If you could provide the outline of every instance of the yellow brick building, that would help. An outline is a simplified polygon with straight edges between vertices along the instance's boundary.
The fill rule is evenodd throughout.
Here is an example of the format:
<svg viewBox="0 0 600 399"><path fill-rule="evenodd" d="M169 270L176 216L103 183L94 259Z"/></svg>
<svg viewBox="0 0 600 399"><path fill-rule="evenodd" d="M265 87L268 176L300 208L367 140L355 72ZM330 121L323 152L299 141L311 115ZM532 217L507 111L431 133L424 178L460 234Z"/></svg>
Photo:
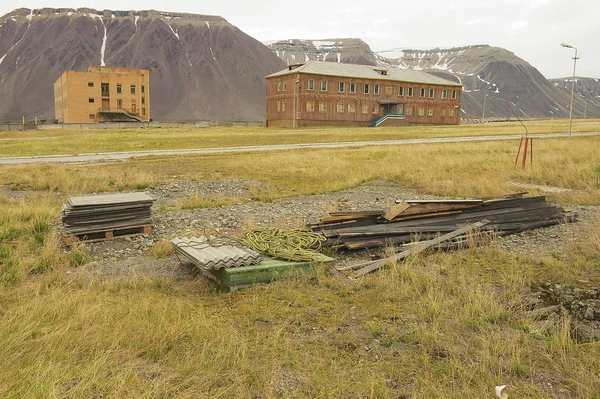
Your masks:
<svg viewBox="0 0 600 399"><path fill-rule="evenodd" d="M61 123L82 123L138 121L146 121L150 119L149 71L129 68L102 66L90 66L87 71L65 71L54 84L55 108L55 118Z"/></svg>

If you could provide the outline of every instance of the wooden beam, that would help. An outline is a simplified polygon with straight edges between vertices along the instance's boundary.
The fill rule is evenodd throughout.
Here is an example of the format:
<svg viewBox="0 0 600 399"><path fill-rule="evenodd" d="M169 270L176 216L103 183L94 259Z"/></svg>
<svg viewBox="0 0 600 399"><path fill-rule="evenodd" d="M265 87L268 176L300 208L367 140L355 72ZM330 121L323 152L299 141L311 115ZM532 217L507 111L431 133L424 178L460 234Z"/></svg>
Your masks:
<svg viewBox="0 0 600 399"><path fill-rule="evenodd" d="M485 219L480 221L463 227L434 239L426 241L416 244L411 248L386 259L379 260L362 264L364 267L356 272L353 277L356 278L381 268L390 262L401 260L411 255L419 252L425 249L429 248L463 234L479 228L491 222Z"/></svg>

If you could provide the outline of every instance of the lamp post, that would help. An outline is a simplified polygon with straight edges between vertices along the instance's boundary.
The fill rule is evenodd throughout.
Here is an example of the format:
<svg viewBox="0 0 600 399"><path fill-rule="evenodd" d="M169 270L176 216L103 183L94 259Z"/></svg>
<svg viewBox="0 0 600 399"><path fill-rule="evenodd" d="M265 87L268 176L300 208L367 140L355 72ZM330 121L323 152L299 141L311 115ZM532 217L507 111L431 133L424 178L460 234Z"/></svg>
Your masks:
<svg viewBox="0 0 600 399"><path fill-rule="evenodd" d="M573 101L574 91L576 68L576 62L578 58L577 55L578 51L577 48L571 45L565 43L561 43L561 46L567 48L571 48L575 50L574 64L573 75L572 86L570 104L569 125L569 127L568 138L571 139L572 123L572 115Z"/></svg>

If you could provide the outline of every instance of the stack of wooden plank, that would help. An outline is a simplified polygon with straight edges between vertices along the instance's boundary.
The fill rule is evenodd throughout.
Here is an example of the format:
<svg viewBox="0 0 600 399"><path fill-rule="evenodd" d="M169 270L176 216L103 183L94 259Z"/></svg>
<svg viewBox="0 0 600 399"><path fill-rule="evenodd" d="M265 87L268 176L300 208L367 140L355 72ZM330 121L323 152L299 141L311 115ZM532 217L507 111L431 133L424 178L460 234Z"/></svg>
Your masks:
<svg viewBox="0 0 600 399"><path fill-rule="evenodd" d="M489 221L481 230L495 232L500 235L512 234L531 229L554 225L564 221L573 221L576 217L559 206L546 202L546 197L525 197L518 195L486 200L438 200L434 201L420 200L402 202L386 212L382 211L356 212L343 212L333 213L319 222L308 226L314 231L323 234L328 240L322 245L352 250L380 247L391 244L404 244L414 241L429 240L438 235L454 231L463 226L485 219Z"/></svg>
<svg viewBox="0 0 600 399"><path fill-rule="evenodd" d="M63 224L66 242L82 239L87 241L107 239L120 235L150 233L151 215L151 207L154 200L148 193L121 193L119 194L110 194L79 196L70 197L67 203L63 204L61 211L61 217Z"/></svg>

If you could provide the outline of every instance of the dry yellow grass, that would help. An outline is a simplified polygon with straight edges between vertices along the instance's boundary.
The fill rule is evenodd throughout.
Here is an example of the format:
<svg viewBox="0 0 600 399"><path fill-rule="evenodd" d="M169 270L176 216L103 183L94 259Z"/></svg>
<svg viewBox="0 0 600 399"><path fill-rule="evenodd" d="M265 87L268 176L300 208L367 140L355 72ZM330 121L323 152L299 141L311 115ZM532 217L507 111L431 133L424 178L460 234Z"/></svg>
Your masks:
<svg viewBox="0 0 600 399"><path fill-rule="evenodd" d="M242 178L257 180L263 184L254 190L253 198L265 200L281 197L335 191L355 186L374 179L385 179L430 193L453 197L488 197L524 190L510 184L514 181L575 190L561 193L550 193L550 198L557 201L600 205L600 155L596 149L600 146L600 136L571 139L535 139L534 165L524 170L513 165L518 142L486 142L435 144L316 150L301 150L261 153L251 153L196 156L152 157L111 164L77 165L35 165L13 166L0 168L0 184L12 185L15 189L46 190L60 192L64 196L77 193L105 191L127 190L172 182L190 180Z"/></svg>
<svg viewBox="0 0 600 399"><path fill-rule="evenodd" d="M565 258L528 259L501 252L493 245L454 253L417 256L355 282L323 268L312 277L285 280L232 293L219 293L203 278L182 284L166 279L126 279L114 283L70 277L65 270L83 260L78 252L64 253L52 229L60 205L70 194L135 188L184 180L246 178L261 182L252 197L262 199L339 190L381 178L435 194L464 197L493 196L516 190L506 182L518 181L580 190L553 195L553 200L600 204L599 138L536 141L534 168L523 170L512 167L517 142L494 142L330 150L310 150L252 154L147 158L121 163L93 165L35 165L0 167L0 183L19 189L43 191L19 200L0 197L0 398L180 397L269 398L288 397L349 398L467 398L492 397L495 385L508 384L511 397L544 398L552 397L599 398L600 382L597 363L600 347L597 343L578 345L571 340L568 317L558 317L541 328L524 309L524 295L546 280L575 285L582 277L597 285L600 281L600 223L593 230L588 241L572 248ZM167 256L171 248L166 242L157 246L154 257Z"/></svg>
<svg viewBox="0 0 600 399"><path fill-rule="evenodd" d="M539 270L543 262L518 259L489 248L417 258L354 283L338 275L321 270L314 279L291 279L230 294L216 292L203 280L178 286L167 280L141 280L112 283L65 279L64 273L46 273L39 282L30 281L0 295L0 359L11 359L0 363L0 396L5 397L211 397L321 397L325 398L402 397L492 397L494 385L508 384L514 396L531 398L564 397L593 398L600 394L600 385L595 371L600 345L576 345L569 337L568 320L558 318L543 336L524 327L533 323L523 311L522 296L533 282L557 277L553 270ZM581 263L553 265L552 269L571 268L582 274Z"/></svg>
<svg viewBox="0 0 600 399"><path fill-rule="evenodd" d="M448 126L414 126L402 128L332 128L288 129L279 130L254 127L223 127L188 129L77 129L12 132L0 132L0 138L21 139L1 141L0 157L101 152L112 152L171 149L219 147L326 142L380 140L443 137L521 134L525 131L518 122ZM565 133L568 129L568 120L540 120L526 122L530 133ZM574 132L598 131L600 127L600 120L576 120L572 127Z"/></svg>

